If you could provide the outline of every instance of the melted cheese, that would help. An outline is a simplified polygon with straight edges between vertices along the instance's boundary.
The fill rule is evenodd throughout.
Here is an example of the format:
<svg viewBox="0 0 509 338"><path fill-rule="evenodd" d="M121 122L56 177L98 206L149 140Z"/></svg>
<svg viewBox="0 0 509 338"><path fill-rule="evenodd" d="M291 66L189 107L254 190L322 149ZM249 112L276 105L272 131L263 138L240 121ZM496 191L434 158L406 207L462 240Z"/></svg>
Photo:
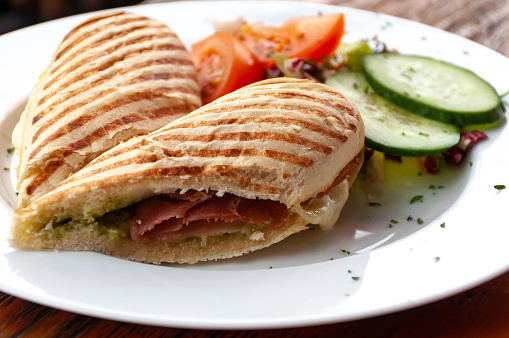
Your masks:
<svg viewBox="0 0 509 338"><path fill-rule="evenodd" d="M319 225L322 230L330 230L339 218L341 212L349 196L349 185L348 180L344 180L339 184L327 195L319 199L313 199L312 202L304 207L300 205L293 206L292 210L309 223Z"/></svg>

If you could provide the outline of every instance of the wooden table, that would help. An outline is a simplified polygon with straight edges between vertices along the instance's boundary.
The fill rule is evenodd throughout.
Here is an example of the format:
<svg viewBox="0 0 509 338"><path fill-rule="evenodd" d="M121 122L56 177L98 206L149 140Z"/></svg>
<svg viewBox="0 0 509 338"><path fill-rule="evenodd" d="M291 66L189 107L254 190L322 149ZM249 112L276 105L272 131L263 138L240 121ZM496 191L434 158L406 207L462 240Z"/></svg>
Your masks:
<svg viewBox="0 0 509 338"><path fill-rule="evenodd" d="M206 331L156 327L118 322L79 315L42 306L11 296L0 293L0 337L34 337L127 336L210 337L214 336L237 337L269 336L273 337L292 336L401 337L509 337L509 272L500 277L468 291L434 303L398 313L367 319L316 327L260 331ZM437 27L468 38L485 45L509 57L509 1L504 0L323 0L317 2L326 3L375 11L409 19Z"/></svg>

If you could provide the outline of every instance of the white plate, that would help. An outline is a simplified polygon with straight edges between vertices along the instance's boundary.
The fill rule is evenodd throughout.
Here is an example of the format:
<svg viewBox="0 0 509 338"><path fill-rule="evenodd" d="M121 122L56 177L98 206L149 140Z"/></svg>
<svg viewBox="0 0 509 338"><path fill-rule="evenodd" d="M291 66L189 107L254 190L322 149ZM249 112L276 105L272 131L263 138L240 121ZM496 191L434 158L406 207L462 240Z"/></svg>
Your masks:
<svg viewBox="0 0 509 338"><path fill-rule="evenodd" d="M0 137L0 166L11 170L1 170L0 237L0 289L7 293L53 307L83 314L129 322L189 328L274 328L322 324L364 318L410 308L440 299L470 288L505 272L509 267L509 230L506 209L509 205L509 191L497 191L493 185L509 184L509 166L506 158L509 135L506 122L488 132L489 140L479 143L459 169L445 170L439 176L419 175L417 166L388 163L389 178L381 196L377 196L380 207L368 206L362 187L356 186L337 227L330 232L310 231L296 235L268 249L236 259L191 266L156 266L125 261L93 253L41 252L23 252L11 250L6 240L15 201L13 155L7 154L10 134L29 93L65 33L89 14L62 19L20 30L0 37L0 126L4 137ZM445 32L416 23L371 12L309 3L257 2L182 2L134 7L128 9L160 20L170 25L188 45L212 33L211 18L231 19L241 15L250 22L262 20L268 24L279 24L287 17L344 11L346 17L345 42L377 36L389 46L403 52L435 56L472 69L493 84L499 93L507 92L508 59L480 45ZM409 204L413 195L424 195L423 203ZM425 223L417 224L416 218L421 218ZM444 188L430 189L430 184Z"/></svg>

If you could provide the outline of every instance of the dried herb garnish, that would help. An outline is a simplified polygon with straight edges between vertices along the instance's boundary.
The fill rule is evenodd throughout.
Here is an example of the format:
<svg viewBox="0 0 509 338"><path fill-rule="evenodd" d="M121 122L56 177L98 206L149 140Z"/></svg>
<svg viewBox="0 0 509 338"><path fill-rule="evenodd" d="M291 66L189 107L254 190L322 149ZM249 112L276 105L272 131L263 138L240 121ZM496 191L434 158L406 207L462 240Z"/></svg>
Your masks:
<svg viewBox="0 0 509 338"><path fill-rule="evenodd" d="M412 204L418 201L422 201L423 197L423 195L417 195L415 196L411 199L410 204Z"/></svg>

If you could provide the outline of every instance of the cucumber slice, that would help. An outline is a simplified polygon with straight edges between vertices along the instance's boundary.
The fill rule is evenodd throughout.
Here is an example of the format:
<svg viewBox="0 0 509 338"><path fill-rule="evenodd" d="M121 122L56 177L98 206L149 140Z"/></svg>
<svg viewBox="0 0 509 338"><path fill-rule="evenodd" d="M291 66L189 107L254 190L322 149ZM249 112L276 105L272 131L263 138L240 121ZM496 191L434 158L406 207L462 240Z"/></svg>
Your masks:
<svg viewBox="0 0 509 338"><path fill-rule="evenodd" d="M502 118L504 111L501 100L495 89L487 82L471 71L444 61L422 56L395 54L370 54L362 57L363 70L370 85L378 93L394 103L404 108L430 118L449 123L460 125L480 124L492 122Z"/></svg>
<svg viewBox="0 0 509 338"><path fill-rule="evenodd" d="M390 155L415 157L431 155L443 152L458 143L460 136L460 127L430 119L414 113L395 105L373 91L361 72L347 71L349 72L339 72L328 78L325 82L339 91L352 100L359 110L363 119L365 126L366 146Z"/></svg>

